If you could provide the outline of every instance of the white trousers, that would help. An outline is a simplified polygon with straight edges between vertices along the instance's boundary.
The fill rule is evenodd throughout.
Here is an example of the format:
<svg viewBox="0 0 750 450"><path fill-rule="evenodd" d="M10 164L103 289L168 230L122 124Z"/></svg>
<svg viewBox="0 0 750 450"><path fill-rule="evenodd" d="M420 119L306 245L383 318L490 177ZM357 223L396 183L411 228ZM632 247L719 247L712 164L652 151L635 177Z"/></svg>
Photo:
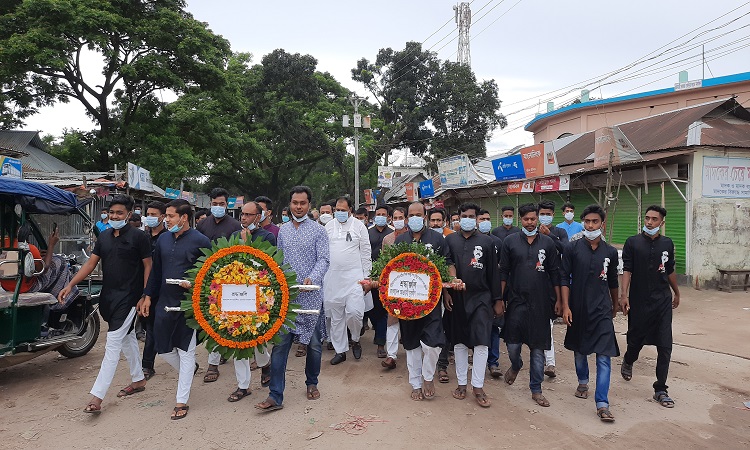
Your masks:
<svg viewBox="0 0 750 450"><path fill-rule="evenodd" d="M234 359L234 367L239 389L248 389L251 382L251 376L250 359ZM255 359L258 366L261 367L267 365L270 359L270 353L267 349L265 353L261 353L256 350L255 355Z"/></svg>
<svg viewBox="0 0 750 450"><path fill-rule="evenodd" d="M473 388L483 388L485 373L485 368L487 367L488 353L488 346L475 346L473 352L472 376L471 383ZM466 386L468 379L468 365L469 349L463 344L455 344L454 349L457 381L459 386Z"/></svg>
<svg viewBox="0 0 750 450"><path fill-rule="evenodd" d="M331 318L329 313L326 309L325 327L326 325L326 335L327 337L325 341L330 342L331 342Z"/></svg>
<svg viewBox="0 0 750 450"><path fill-rule="evenodd" d="M346 298L345 302L328 302L325 307L326 311L330 311L331 319L331 325L330 336L336 353L346 353L349 347L347 327L351 333L352 342L359 342L360 334L363 324L364 311L365 307L364 298L362 295L353 295Z"/></svg>
<svg viewBox="0 0 750 450"><path fill-rule="evenodd" d="M144 379L139 350L135 330L129 331L135 319L136 310L134 306L129 313L121 327L116 330L107 332L106 337L105 352L98 375L90 393L94 396L100 399L104 398L113 380L120 357L121 351L125 356L129 365L132 382L137 382Z"/></svg>
<svg viewBox="0 0 750 450"><path fill-rule="evenodd" d="M221 356L218 352L210 352L208 356L208 364L217 366L220 364Z"/></svg>
<svg viewBox="0 0 750 450"><path fill-rule="evenodd" d="M555 366L555 358L554 341L554 337L553 333L554 329L554 324L553 320L550 320L551 332L551 345L550 350L544 350L545 358L545 366Z"/></svg>
<svg viewBox="0 0 750 450"><path fill-rule="evenodd" d="M406 351L407 364L409 375L409 381L413 389L420 389L423 384L423 380L428 381L432 381L436 370L436 366L441 350L439 347L430 347L420 341L421 346L415 349Z"/></svg>
<svg viewBox="0 0 750 450"><path fill-rule="evenodd" d="M393 359L397 359L397 355L399 344L399 335L400 329L399 324L398 322L394 323L396 324L388 325L386 335L386 344L387 356Z"/></svg>
<svg viewBox="0 0 750 450"><path fill-rule="evenodd" d="M165 361L178 371L178 384L176 396L176 403L186 404L188 401L195 370L195 359L196 337L196 332L194 332L187 351L175 347L170 353L161 354Z"/></svg>

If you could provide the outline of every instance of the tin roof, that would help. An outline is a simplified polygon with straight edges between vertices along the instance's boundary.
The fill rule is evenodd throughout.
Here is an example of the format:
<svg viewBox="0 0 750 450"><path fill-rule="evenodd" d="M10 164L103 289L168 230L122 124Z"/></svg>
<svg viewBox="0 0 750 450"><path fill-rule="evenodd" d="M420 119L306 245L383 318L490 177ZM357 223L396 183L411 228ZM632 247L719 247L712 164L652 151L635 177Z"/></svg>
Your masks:
<svg viewBox="0 0 750 450"><path fill-rule="evenodd" d="M51 155L44 150L45 147L39 136L39 132L35 131L8 130L6 131L0 131L0 147L10 150L18 154L16 156L22 163L24 170L38 172L74 172L78 170Z"/></svg>

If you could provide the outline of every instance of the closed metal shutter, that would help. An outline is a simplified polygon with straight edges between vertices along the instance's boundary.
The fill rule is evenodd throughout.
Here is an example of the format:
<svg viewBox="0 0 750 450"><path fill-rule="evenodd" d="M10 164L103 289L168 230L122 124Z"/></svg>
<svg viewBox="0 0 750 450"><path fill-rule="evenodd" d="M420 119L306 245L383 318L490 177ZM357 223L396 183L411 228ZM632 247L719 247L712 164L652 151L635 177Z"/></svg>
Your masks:
<svg viewBox="0 0 750 450"><path fill-rule="evenodd" d="M642 207L644 216L647 207L653 204L663 206L667 211L663 234L673 240L675 247L676 272L679 274L686 274L686 213L687 207L685 202L680 194L670 182L649 184L649 194L643 194ZM685 195L687 185L683 183L677 185Z"/></svg>

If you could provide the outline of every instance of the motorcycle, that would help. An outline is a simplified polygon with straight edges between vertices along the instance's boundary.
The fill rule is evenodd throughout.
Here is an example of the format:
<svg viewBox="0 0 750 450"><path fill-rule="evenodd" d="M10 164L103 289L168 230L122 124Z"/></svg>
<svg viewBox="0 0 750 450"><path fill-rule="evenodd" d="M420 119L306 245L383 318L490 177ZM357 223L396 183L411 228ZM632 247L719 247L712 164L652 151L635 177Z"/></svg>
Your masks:
<svg viewBox="0 0 750 450"><path fill-rule="evenodd" d="M79 230L87 230L73 240L84 258L88 257L86 250L97 231L85 209L85 203L80 202L74 194L45 184L5 177L0 177L0 280L4 289L0 291L0 368L12 366L27 361L50 351L56 351L68 358L80 357L88 353L96 344L101 327L98 312L98 301L101 284L90 276L78 286L78 294L61 306L53 293L40 291L33 292L39 285L33 282L46 271L45 259L39 257L41 253L55 250L48 247L42 228L51 226L55 234L58 220L76 223ZM80 267L77 254L58 254L57 267L70 271L71 277ZM37 256L32 248L37 248Z"/></svg>

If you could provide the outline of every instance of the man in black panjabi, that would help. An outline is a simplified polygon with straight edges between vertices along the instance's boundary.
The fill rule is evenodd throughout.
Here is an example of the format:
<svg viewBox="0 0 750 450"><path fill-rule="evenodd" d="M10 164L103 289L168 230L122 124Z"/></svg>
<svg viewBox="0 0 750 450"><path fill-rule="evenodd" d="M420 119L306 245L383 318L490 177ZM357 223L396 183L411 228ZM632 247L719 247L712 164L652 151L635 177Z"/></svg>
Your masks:
<svg viewBox="0 0 750 450"><path fill-rule="evenodd" d="M660 405L669 408L674 407L674 401L668 396L666 384L672 349L672 310L678 307L680 302L680 295L676 277L674 245L671 239L661 234L667 212L665 208L655 205L647 207L642 233L627 239L623 249L623 285L620 302L624 314L628 316L627 350L623 359L621 374L626 381L632 378L633 365L644 345L655 345L657 349L656 380L653 385L655 393L653 397Z"/></svg>
<svg viewBox="0 0 750 450"><path fill-rule="evenodd" d="M560 261L554 242L548 237L538 233L537 205L527 204L520 207L518 211L522 226L521 233L510 235L504 239L501 253L500 270L501 282L504 290L509 288L505 319L505 327L503 332L512 366L505 374L505 382L512 385L522 365L521 354L521 344L526 344L530 350L530 387L532 398L539 406L548 407L549 403L542 393L541 385L544 375L544 350L551 348L551 333L549 321L554 315L554 304L560 300L560 287L563 282L560 271Z"/></svg>

